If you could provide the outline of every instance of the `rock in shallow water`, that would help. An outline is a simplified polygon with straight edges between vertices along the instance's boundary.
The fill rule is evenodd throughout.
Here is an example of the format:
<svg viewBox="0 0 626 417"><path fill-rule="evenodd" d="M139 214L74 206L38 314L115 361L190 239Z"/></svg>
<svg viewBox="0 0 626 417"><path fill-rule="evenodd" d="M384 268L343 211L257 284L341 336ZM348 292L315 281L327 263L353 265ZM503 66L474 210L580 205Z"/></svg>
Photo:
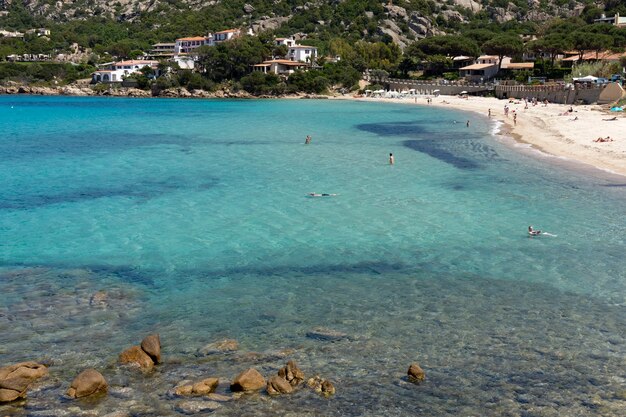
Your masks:
<svg viewBox="0 0 626 417"><path fill-rule="evenodd" d="M188 401L183 401L177 404L177 410L185 414L195 414L203 412L209 412L214 411L221 407L219 403L212 401L196 401L190 400Z"/></svg>
<svg viewBox="0 0 626 417"><path fill-rule="evenodd" d="M26 392L31 381L28 379L21 377L17 378L9 378L0 380L0 402L9 402L14 401L20 398L26 398Z"/></svg>
<svg viewBox="0 0 626 417"><path fill-rule="evenodd" d="M77 376L72 383L66 394L72 398L80 398L104 392L108 389L108 385L101 373L94 369L86 369Z"/></svg>
<svg viewBox="0 0 626 417"><path fill-rule="evenodd" d="M300 384L304 380L305 376L303 372L298 368L296 363L292 360L287 362L286 366L278 371L278 376L283 378L289 382L291 386L296 386Z"/></svg>
<svg viewBox="0 0 626 417"><path fill-rule="evenodd" d="M0 380L11 378L25 378L29 380L34 380L40 378L48 373L47 366L31 361L14 364L0 368Z"/></svg>
<svg viewBox="0 0 626 417"><path fill-rule="evenodd" d="M349 338L346 333L343 333L336 330L325 328L316 328L306 333L306 336L310 338L325 341L337 341Z"/></svg>
<svg viewBox="0 0 626 417"><path fill-rule="evenodd" d="M152 369L154 365L153 361L147 353L139 346L133 346L121 353L119 357L119 361L123 364L133 364L138 366L144 369Z"/></svg>
<svg viewBox="0 0 626 417"><path fill-rule="evenodd" d="M280 376L276 375L270 377L267 383L266 391L270 395L287 394L293 392L293 388L287 380Z"/></svg>
<svg viewBox="0 0 626 417"><path fill-rule="evenodd" d="M232 391L236 392L241 391L254 391L262 389L266 386L266 382L262 375L254 368L249 368L236 376L232 383L230 387Z"/></svg>
<svg viewBox="0 0 626 417"><path fill-rule="evenodd" d="M238 350L238 341L231 339L225 339L220 341L210 343L206 345L198 351L199 354L204 355L208 355L222 353L226 353L233 352Z"/></svg>
<svg viewBox="0 0 626 417"><path fill-rule="evenodd" d="M160 341L159 334L153 334L144 338L140 345L142 349L153 361L156 364L160 363L161 359L161 346Z"/></svg>
<svg viewBox="0 0 626 417"><path fill-rule="evenodd" d="M407 372L408 378L410 382L417 384L419 384L425 380L425 373L419 365L418 363L414 363L412 364L411 364Z"/></svg>

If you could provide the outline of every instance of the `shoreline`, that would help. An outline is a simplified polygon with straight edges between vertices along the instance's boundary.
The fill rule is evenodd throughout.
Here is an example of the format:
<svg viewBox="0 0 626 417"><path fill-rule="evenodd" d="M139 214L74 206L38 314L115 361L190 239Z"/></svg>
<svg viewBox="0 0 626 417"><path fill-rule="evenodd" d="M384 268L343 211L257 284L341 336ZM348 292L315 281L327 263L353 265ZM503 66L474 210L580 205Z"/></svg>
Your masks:
<svg viewBox="0 0 626 417"><path fill-rule="evenodd" d="M492 115L490 119L503 124L495 134L511 138L516 144L529 144L530 148L547 156L567 160L578 165L585 165L610 174L626 177L626 118L620 113L608 115L600 105L572 106L573 112L568 112L569 105L550 103L546 106L540 104L524 109L524 102L517 100L512 102L491 97L470 97L466 99L454 96L441 96L437 97L421 96L417 98L371 98L333 97L333 99L344 99L368 102L383 102L421 106L433 106L439 108L449 108L478 114L487 118L490 108ZM606 142L593 142L597 137L611 137L614 141ZM507 118L503 109L506 104L511 109ZM517 113L517 124L513 120L513 113ZM426 98L432 98L432 103L427 105ZM604 120L616 116L616 120L609 121Z"/></svg>

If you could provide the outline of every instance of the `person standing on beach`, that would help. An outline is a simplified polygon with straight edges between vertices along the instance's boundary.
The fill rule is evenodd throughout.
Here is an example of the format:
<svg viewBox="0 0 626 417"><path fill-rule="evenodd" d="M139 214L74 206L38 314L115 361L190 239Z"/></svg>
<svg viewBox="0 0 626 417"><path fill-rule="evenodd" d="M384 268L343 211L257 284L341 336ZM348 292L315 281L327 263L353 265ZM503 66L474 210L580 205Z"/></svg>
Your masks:
<svg viewBox="0 0 626 417"><path fill-rule="evenodd" d="M311 136L309 135L307 135L305 140L305 144L310 144L311 142Z"/></svg>
<svg viewBox="0 0 626 417"><path fill-rule="evenodd" d="M389 156L389 163L390 165L394 165L395 161L394 157L392 153L390 153Z"/></svg>
<svg viewBox="0 0 626 417"><path fill-rule="evenodd" d="M517 113L516 112L513 114L513 118L514 124L516 126L517 117Z"/></svg>
<svg viewBox="0 0 626 417"><path fill-rule="evenodd" d="M491 118L492 116L491 109L488 109L488 117Z"/></svg>
<svg viewBox="0 0 626 417"><path fill-rule="evenodd" d="M470 121L468 120L467 119L466 126L467 127L469 128L470 126Z"/></svg>

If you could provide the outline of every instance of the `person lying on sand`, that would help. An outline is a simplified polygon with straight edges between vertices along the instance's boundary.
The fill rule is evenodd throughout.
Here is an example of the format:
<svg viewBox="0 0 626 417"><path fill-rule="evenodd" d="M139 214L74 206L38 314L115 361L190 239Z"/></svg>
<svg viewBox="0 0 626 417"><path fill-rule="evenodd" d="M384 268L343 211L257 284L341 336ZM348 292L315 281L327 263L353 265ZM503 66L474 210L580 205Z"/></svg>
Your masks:
<svg viewBox="0 0 626 417"><path fill-rule="evenodd" d="M601 119L604 121L613 121L617 120L617 116L615 116L615 117L607 119Z"/></svg>
<svg viewBox="0 0 626 417"><path fill-rule="evenodd" d="M574 121L578 120L578 116L574 117L576 118L570 119L570 121Z"/></svg>
<svg viewBox="0 0 626 417"><path fill-rule="evenodd" d="M598 138L593 141L595 142L611 142L614 140L608 136L606 138L598 137Z"/></svg>

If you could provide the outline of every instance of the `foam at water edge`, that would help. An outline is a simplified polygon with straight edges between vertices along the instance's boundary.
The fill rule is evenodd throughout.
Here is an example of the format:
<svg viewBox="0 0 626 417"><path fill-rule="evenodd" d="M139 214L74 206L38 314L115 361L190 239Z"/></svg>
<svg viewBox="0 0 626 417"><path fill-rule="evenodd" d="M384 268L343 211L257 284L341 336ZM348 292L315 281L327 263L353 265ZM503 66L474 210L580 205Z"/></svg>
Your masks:
<svg viewBox="0 0 626 417"><path fill-rule="evenodd" d="M500 121L496 121L494 122L493 123L490 132L490 133L492 136L496 136L501 134L504 123Z"/></svg>

